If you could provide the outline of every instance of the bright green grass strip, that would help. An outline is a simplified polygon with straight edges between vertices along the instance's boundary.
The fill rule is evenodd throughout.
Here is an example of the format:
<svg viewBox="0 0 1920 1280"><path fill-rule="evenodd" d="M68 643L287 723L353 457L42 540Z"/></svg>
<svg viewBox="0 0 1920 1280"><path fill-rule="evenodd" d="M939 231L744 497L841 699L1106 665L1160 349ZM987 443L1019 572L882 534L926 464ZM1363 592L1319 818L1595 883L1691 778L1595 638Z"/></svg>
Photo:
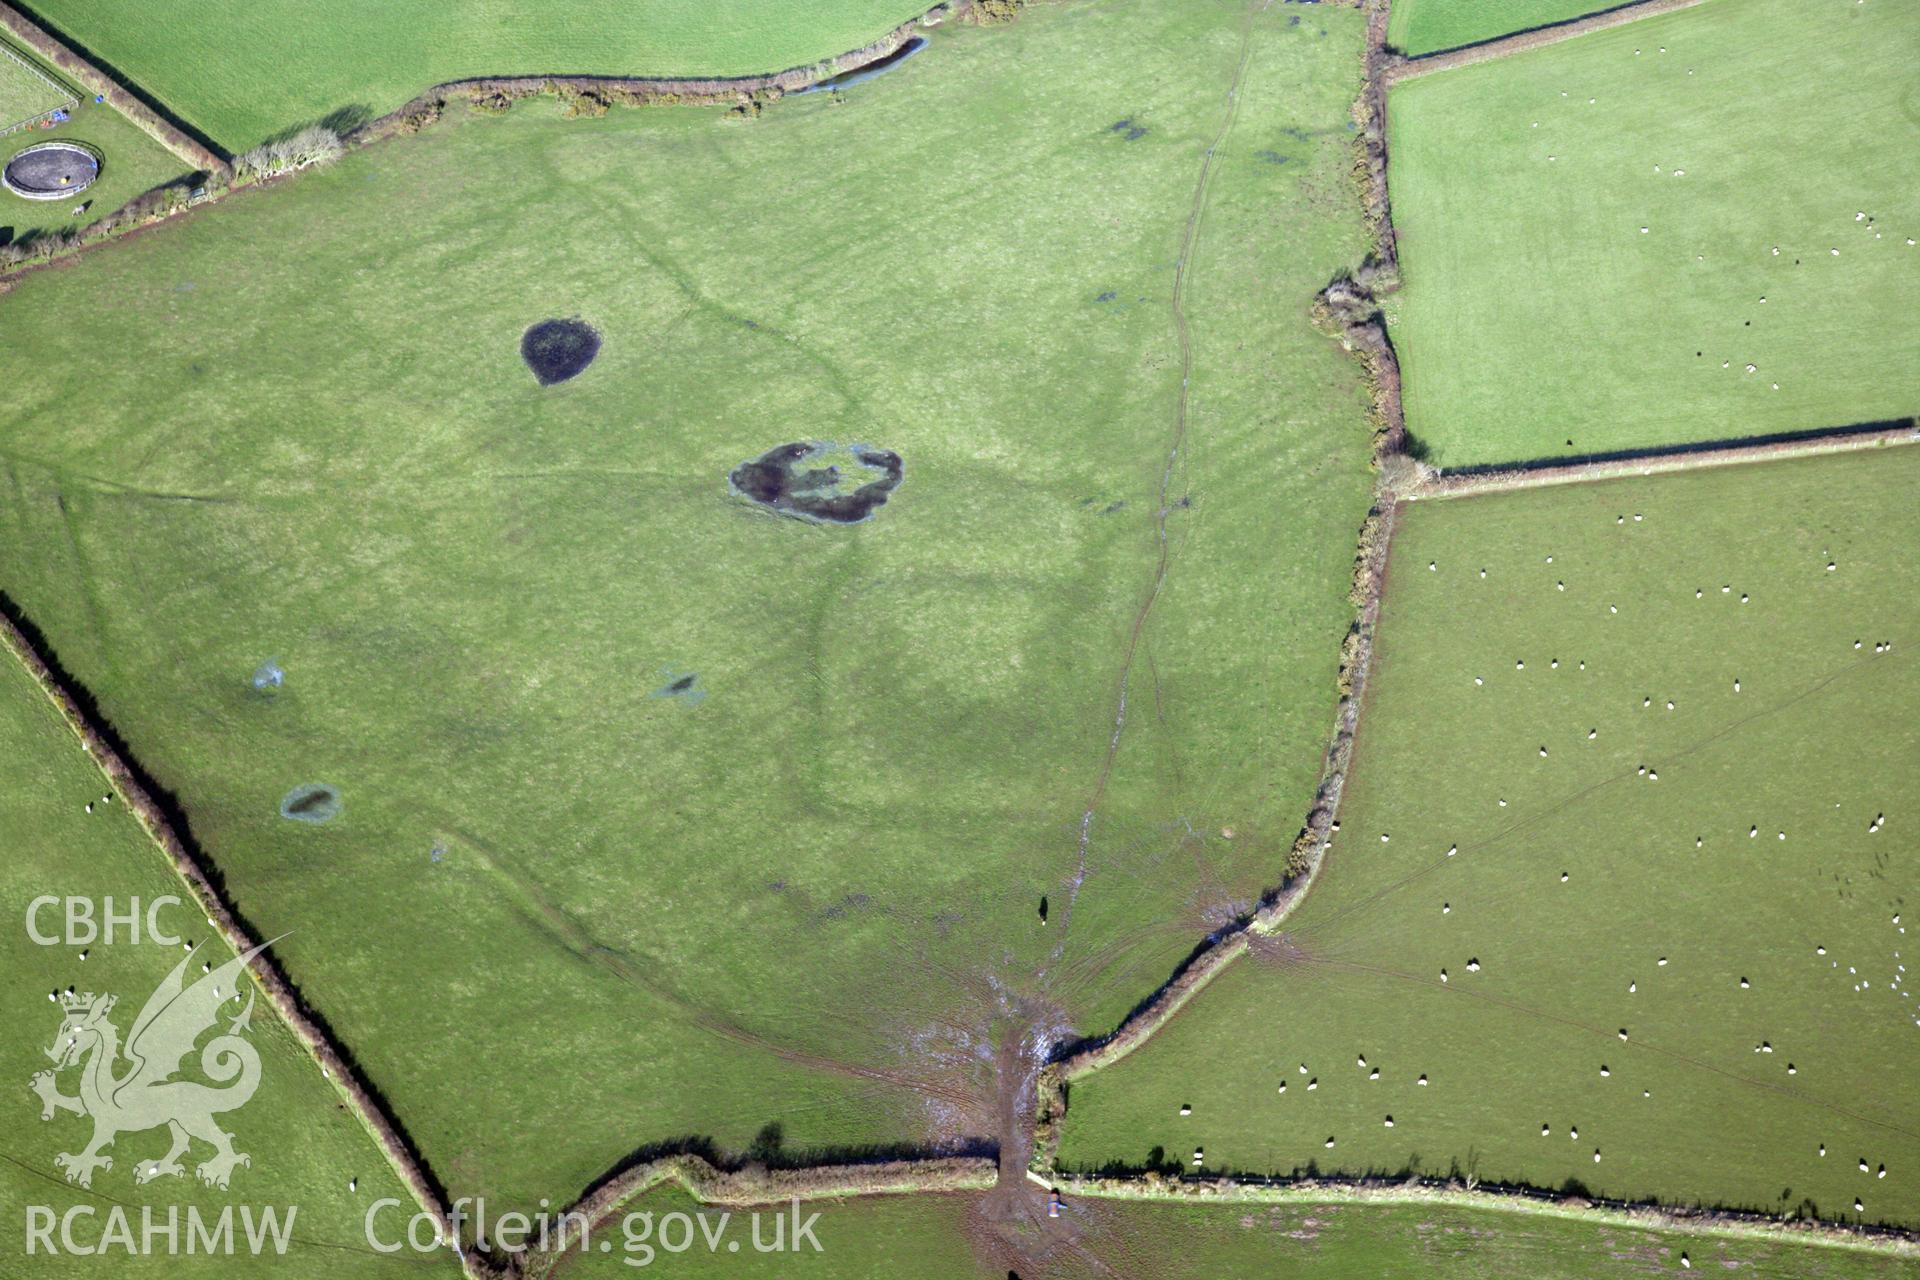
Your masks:
<svg viewBox="0 0 1920 1280"><path fill-rule="evenodd" d="M1110 1027L1221 917L1272 884L1308 805L1331 714L1354 533L1368 506L1366 402L1352 363L1305 322L1307 300L1365 245L1346 174L1362 32L1358 13L1109 0L1037 8L1009 27L942 32L928 51L846 96L789 99L747 125L705 109L630 111L569 123L548 100L443 124L25 280L6 300L7 589L186 808L233 893L264 931L291 929L286 963L378 1079L455 1194L562 1202L638 1145L698 1134L738 1151L776 1122L790 1151L990 1133L983 1045L1016 991L1090 1032ZM774 445L816 437L899 449L906 483L868 524L828 529L771 517L728 494L728 471ZM1123 745L1080 862L1079 833L1115 729L1121 656L1158 562L1157 513L1180 380L1168 294L1202 163L1219 130L1246 14L1258 15L1236 126L1220 144L1186 300L1195 350L1188 436L1169 493L1170 569L1129 678ZM529 323L580 314L605 335L598 361L574 381L542 389L517 356ZM345 812L323 827L278 818L281 797L307 781L340 787ZM287 671L278 697L257 697L247 678L269 656ZM705 701L655 696L688 672Z"/></svg>
<svg viewBox="0 0 1920 1280"><path fill-rule="evenodd" d="M346 0L317 7L302 0L177 0L161 12L138 0L43 0L34 8L49 24L108 62L179 116L233 151L343 109L391 110L437 82L488 75L580 74L687 77L746 76L802 66L864 46L929 7L929 0L827 0L806 4L767 3L763 0L657 0L610 6L594 0L487 0L454 4L395 4L385 0Z"/></svg>
<svg viewBox="0 0 1920 1280"><path fill-rule="evenodd" d="M92 1121L62 1110L42 1123L39 1100L25 1087L32 1076L48 1068L64 1015L47 993L71 987L119 997L109 1019L125 1037L154 988L187 956L180 946L155 945L143 930L149 904L169 894L190 905L191 897L119 798L102 805L109 786L72 734L14 657L0 650L0 752L9 780L0 793L0 901L5 919L0 945L8 1035L0 1039L0 1078L7 1080L0 1183L8 1218L0 1247L11 1258L27 1256L29 1224L71 1218L71 1243L88 1250L101 1244L116 1204L126 1215L137 1251L146 1208L163 1224L172 1210L181 1216L176 1251L186 1253L186 1216L191 1209L212 1229L224 1210L273 1208L293 1236L279 1265L309 1268L312 1274L374 1277L459 1275L451 1257L380 1258L365 1245L361 1218L377 1198L396 1197L411 1214L414 1202L368 1134L263 997L256 1000L246 1036L262 1058L259 1087L249 1101L217 1118L252 1163L234 1170L225 1191L201 1184L194 1171L214 1150L196 1140L182 1161L183 1173L138 1185L135 1167L167 1153L166 1129L124 1130L107 1150L113 1167L93 1172L90 1189L69 1185L54 1162L58 1153L82 1151L93 1131ZM28 932L29 903L48 895L88 899L97 923L109 898L122 916L137 899L143 919L141 938L131 941L123 923L112 943L38 945ZM27 1273L53 1277L99 1275L104 1265L116 1276L177 1276L184 1264L160 1238L150 1254L109 1246L102 1255L80 1256L69 1249L55 1225L52 1256L38 1237ZM191 906L173 904L155 916L162 928L201 946L185 980L202 979L200 956L217 966L232 956ZM193 1258L194 1276L247 1278L265 1266L239 1242L236 1257ZM63 907L43 906L33 919L41 935L64 938ZM75 1064L56 1073L60 1093L76 1095L82 1067ZM180 1078L206 1083L194 1055ZM221 1031L242 1008L236 1002L223 1011Z"/></svg>
<svg viewBox="0 0 1920 1280"><path fill-rule="evenodd" d="M1498 38L1515 32L1556 23L1615 6L1616 0L1415 0L1396 0L1390 11L1388 41L1396 49L1415 56Z"/></svg>
<svg viewBox="0 0 1920 1280"><path fill-rule="evenodd" d="M1441 465L1487 463L1842 425L1910 415L1920 408L1920 332L1911 307L1920 283L1920 167L1920 115L1911 68L1920 57L1920 11L1905 5L1719 0L1499 60L1406 81L1391 92L1392 188L1406 287L1393 302L1393 335L1402 355L1409 426Z"/></svg>
<svg viewBox="0 0 1920 1280"><path fill-rule="evenodd" d="M0 141L0 155L10 155L25 144L70 139L88 144L102 156L101 174L93 184L70 200L30 201L0 189L0 242L25 240L37 232L79 228L119 208L139 194L179 177L185 166L176 156L109 106L89 103L76 109L71 120L52 129L27 131ZM73 210L84 203L85 211L77 216Z"/></svg>
<svg viewBox="0 0 1920 1280"><path fill-rule="evenodd" d="M1597 1280L1622 1275L1622 1265L1677 1274L1683 1252L1696 1272L1730 1271L1760 1280L1863 1280L1906 1275L1912 1261L1859 1251L1791 1243L1700 1236L1553 1216L1423 1205L1361 1205L1337 1202L1168 1204L1070 1196L1059 1219L990 1222L976 1197L951 1195L887 1197L802 1203L798 1213L820 1247L756 1253L752 1211L704 1208L678 1189L662 1189L634 1203L632 1219L613 1221L563 1273L592 1279L634 1274L639 1263L678 1275L728 1277L833 1277L837 1280L884 1280L908 1274L942 1280L999 1280L1008 1275L1073 1278L1125 1276L1138 1280L1216 1280L1221 1276L1374 1277L1390 1280ZM786 1218L783 1241L792 1242L793 1210L760 1209L760 1240L772 1244L776 1215Z"/></svg>
<svg viewBox="0 0 1920 1280"><path fill-rule="evenodd" d="M1459 1172L1556 1188L1572 1179L1602 1195L1727 1204L1911 1226L1920 1219L1920 1170L1910 1170L1920 1129L1920 999L1914 994L1920 686L1914 672L1918 448L1412 505L1396 535L1373 684L1338 838L1322 878L1266 956L1236 964L1140 1052L1074 1084L1062 1160L1071 1167L1145 1161L1154 1147L1183 1165L1201 1145L1208 1169Z"/></svg>
<svg viewBox="0 0 1920 1280"><path fill-rule="evenodd" d="M39 116L59 106L71 96L50 73L28 54L9 43L0 42L0 129L9 128ZM29 136L23 133L6 135L0 142L0 149L8 156L18 147L17 138ZM39 140L37 133L32 138Z"/></svg>

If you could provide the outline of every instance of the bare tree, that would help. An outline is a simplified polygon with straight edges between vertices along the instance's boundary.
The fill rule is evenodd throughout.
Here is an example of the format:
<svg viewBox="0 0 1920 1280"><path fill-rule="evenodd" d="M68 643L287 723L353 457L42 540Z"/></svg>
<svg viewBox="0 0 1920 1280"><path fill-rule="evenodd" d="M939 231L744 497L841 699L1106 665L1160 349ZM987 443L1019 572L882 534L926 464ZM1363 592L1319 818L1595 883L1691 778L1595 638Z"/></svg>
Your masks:
<svg viewBox="0 0 1920 1280"><path fill-rule="evenodd" d="M338 133L322 125L311 125L285 138L262 144L236 157L234 163L235 177L261 179L336 160L344 153L344 144Z"/></svg>

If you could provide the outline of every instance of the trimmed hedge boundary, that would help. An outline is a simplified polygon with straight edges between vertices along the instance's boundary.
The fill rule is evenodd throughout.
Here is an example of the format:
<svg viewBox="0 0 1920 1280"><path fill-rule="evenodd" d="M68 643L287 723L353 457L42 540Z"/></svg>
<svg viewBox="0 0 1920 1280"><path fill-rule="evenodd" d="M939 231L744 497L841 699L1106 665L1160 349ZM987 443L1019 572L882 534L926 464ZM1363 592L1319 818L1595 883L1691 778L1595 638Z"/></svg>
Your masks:
<svg viewBox="0 0 1920 1280"><path fill-rule="evenodd" d="M462 102L479 111L504 110L525 97L550 96L561 99L569 116L599 116L612 108L674 105L731 106L736 114L750 118L789 92L858 68L894 52L920 29L948 21L987 23L1003 21L1009 9L1033 0L944 0L865 46L813 64L759 76L708 79L580 76L483 77L436 84L406 104L349 132L341 139L349 150L431 127L450 104ZM145 102L1 0L0 25L81 80L192 166L204 182L179 182L157 187L76 232L56 233L10 247L12 256L0 256L0 294L21 276L123 235L167 220L194 207L219 202L239 190L284 179L285 174L255 179L235 174L234 166L149 108Z"/></svg>
<svg viewBox="0 0 1920 1280"><path fill-rule="evenodd" d="M88 92L103 96L107 103L185 162L190 169L211 174L225 169L225 160L172 121L163 116L114 78L9 4L0 2L0 25L17 40L80 83Z"/></svg>
<svg viewBox="0 0 1920 1280"><path fill-rule="evenodd" d="M1328 1203L1442 1205L1453 1208L1540 1215L1631 1228L1835 1248L1920 1259L1920 1234L1897 1228L1840 1225L1825 1221L1785 1220L1762 1213L1724 1209L1667 1207L1652 1203L1599 1198L1519 1184L1477 1184L1460 1179L1314 1176L1282 1178L1165 1176L1151 1173L1137 1176L1068 1176L1055 1184L1064 1194L1137 1201L1323 1205Z"/></svg>
<svg viewBox="0 0 1920 1280"><path fill-rule="evenodd" d="M1387 84L1411 78L1507 56L1592 32L1626 24L1657 14L1696 6L1705 0L1629 0L1610 9L1458 47L1412 57L1396 54L1388 55Z"/></svg>
<svg viewBox="0 0 1920 1280"><path fill-rule="evenodd" d="M1920 443L1920 419L1910 419L1786 433L1768 437L1631 450L1574 461L1551 459L1538 462L1486 465L1452 470L1424 468L1420 482L1406 495L1410 499L1464 497L1499 491L1662 474L1780 459L1800 458Z"/></svg>
<svg viewBox="0 0 1920 1280"><path fill-rule="evenodd" d="M462 100L482 110L503 109L521 99L539 96L559 96L576 114L597 115L614 106L697 105L730 105L748 115L789 93L892 55L923 26L936 25L951 15L966 20L974 11L974 0L937 4L921 16L904 22L870 44L813 64L764 75L723 78L674 78L571 75L467 78L434 85L404 105L351 133L349 143L356 146L398 133L412 133L436 120L448 104Z"/></svg>

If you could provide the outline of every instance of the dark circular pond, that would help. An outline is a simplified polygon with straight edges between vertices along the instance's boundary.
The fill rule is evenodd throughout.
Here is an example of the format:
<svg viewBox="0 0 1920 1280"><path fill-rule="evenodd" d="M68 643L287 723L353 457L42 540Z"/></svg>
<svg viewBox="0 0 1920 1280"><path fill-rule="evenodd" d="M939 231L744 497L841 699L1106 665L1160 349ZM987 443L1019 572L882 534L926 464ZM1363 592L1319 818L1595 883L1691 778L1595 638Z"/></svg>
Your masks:
<svg viewBox="0 0 1920 1280"><path fill-rule="evenodd" d="M521 356L541 385L552 385L569 380L584 371L594 360L601 346L601 337L597 330L580 319L556 319L543 320L526 330L521 343Z"/></svg>

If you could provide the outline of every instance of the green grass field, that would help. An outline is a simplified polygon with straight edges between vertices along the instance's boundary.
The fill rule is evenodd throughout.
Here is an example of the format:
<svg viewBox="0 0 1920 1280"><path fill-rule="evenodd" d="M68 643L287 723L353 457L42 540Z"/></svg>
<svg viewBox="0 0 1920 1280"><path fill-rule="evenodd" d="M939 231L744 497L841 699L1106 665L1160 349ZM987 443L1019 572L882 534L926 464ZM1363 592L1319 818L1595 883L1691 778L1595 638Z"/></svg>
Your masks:
<svg viewBox="0 0 1920 1280"><path fill-rule="evenodd" d="M60 106L72 96L49 71L27 53L6 42L0 42L0 129L9 128L42 115ZM7 136L0 146L14 146L16 138L30 136L25 133Z"/></svg>
<svg viewBox="0 0 1920 1280"><path fill-rule="evenodd" d="M1405 284L1389 315L1402 360L1408 425L1441 465L1503 462L1844 425L1912 414L1920 407L1920 331L1909 320L1920 278L1920 106L1910 69L1920 54L1920 13L1906 5L1715 0L1499 60L1402 82L1390 94L1391 188Z"/></svg>
<svg viewBox="0 0 1920 1280"><path fill-rule="evenodd" d="M736 1151L775 1122L790 1152L994 1133L987 1044L1030 1022L1108 1028L1211 926L1275 881L1306 809L1330 721L1355 531L1369 503L1365 398L1352 363L1305 321L1313 292L1365 249L1346 174L1362 30L1358 13L1258 11L1236 97L1245 5L1105 0L1039 8L1006 28L947 31L910 63L846 94L786 101L749 124L692 108L563 121L551 100L443 125L26 279L6 298L6 587L169 789L250 919L286 942L286 965L384 1090L453 1194L563 1201L638 1145L703 1134ZM770 516L728 493L729 469L787 440L864 441L901 451L906 482L867 524L830 528ZM1124 656L1159 563L1161 490L1183 378L1169 302L1207 150L1215 151L1185 297L1194 349L1187 434L1166 496L1169 569L1126 676L1127 714L1110 773ZM599 360L572 382L541 388L517 357L528 324L578 314L602 331ZM345 810L326 826L282 820L281 799L305 782L337 786ZM272 696L248 683L270 657L286 672ZM664 695L689 673L704 701Z"/></svg>
<svg viewBox="0 0 1920 1280"><path fill-rule="evenodd" d="M1399 0L1391 6L1387 41L1396 49L1414 56L1490 40L1515 32L1561 22L1613 6L1620 0Z"/></svg>
<svg viewBox="0 0 1920 1280"><path fill-rule="evenodd" d="M26 131L0 140L0 158L8 157L25 146L47 141L70 139L86 143L102 155L100 175L88 189L71 200L31 201L0 189L0 243L27 239L37 232L79 228L119 208L138 195L182 176L185 166L180 159L109 106L89 103L75 109L71 120L52 129ZM75 217L72 209L84 201L87 206L84 214Z"/></svg>
<svg viewBox="0 0 1920 1280"><path fill-rule="evenodd" d="M404 1262L373 1254L364 1244L361 1216L380 1197L414 1203L370 1137L263 997L254 1006L247 1038L262 1058L259 1088L245 1105L218 1117L251 1164L233 1171L226 1190L203 1186L193 1170L214 1151L195 1141L178 1176L137 1184L136 1165L167 1153L165 1129L123 1131L107 1151L113 1168L94 1172L88 1189L69 1185L54 1162L57 1153L82 1151L92 1132L91 1120L62 1111L45 1123L27 1081L52 1065L44 1052L57 1042L63 1014L47 993L68 987L118 996L110 1021L126 1036L147 998L185 956L181 949L118 935L113 944L67 945L61 905L39 909L34 927L55 945L39 945L27 931L29 904L44 895L90 899L97 920L110 896L118 914L170 894L189 904L192 898L122 803L100 804L108 783L14 657L0 650L0 759L6 760L9 783L0 793L0 898L8 924L1 937L9 1034L0 1040L0 1079L5 1081L0 1193L8 1207L4 1250L26 1256L29 1206L43 1207L58 1218L81 1206L72 1234L82 1248L100 1243L112 1208L122 1206L139 1238L142 1206L153 1206L163 1222L169 1205L216 1223L223 1208L244 1205L294 1213L282 1266L325 1267L325 1275L446 1277L460 1274L452 1258L414 1255ZM97 1275L107 1265L118 1276L178 1276L187 1262L163 1251L138 1257L110 1247L101 1257L69 1254L54 1231L55 1257L37 1249L29 1266L35 1276ZM163 907L155 918L162 928L198 945L216 968L232 956L188 905ZM195 1277L257 1276L265 1263L243 1253L236 1257L191 1260ZM81 1069L69 1066L55 1077L61 1094L75 1096ZM187 980L202 977L199 963L191 963ZM220 1026L242 1010L230 1004ZM185 1078L204 1079L189 1065Z"/></svg>
<svg viewBox="0 0 1920 1280"><path fill-rule="evenodd" d="M482 4L397 6L377 0L348 0L318 8L295 0L183 0L168 7L164 20L137 0L43 0L35 9L51 26L109 62L176 114L233 152L343 109L392 110L437 82L491 75L579 74L684 77L748 76L803 66L864 46L929 8L932 0L830 0L804 5L765 4L757 0L656 0L609 9L593 0L483 0Z"/></svg>
<svg viewBox="0 0 1920 1280"><path fill-rule="evenodd" d="M1186 1166L1199 1146L1208 1170L1426 1171L1637 1196L1910 1225L1920 1222L1920 1006L1910 986L1917 893L1913 593L1920 449L1897 450L1413 504L1396 536L1373 681L1337 840L1321 878L1277 939L1230 969L1140 1052L1074 1084L1061 1159L1069 1168L1164 1159Z"/></svg>
<svg viewBox="0 0 1920 1280"><path fill-rule="evenodd" d="M889 1278L909 1274L937 1280L1071 1280L1118 1276L1173 1280L1211 1280L1223 1276L1275 1276L1298 1280L1345 1280L1358 1276L1388 1280L1595 1280L1627 1274L1682 1274L1683 1252L1695 1271L1729 1271L1763 1280L1839 1280L1910 1275L1912 1262L1847 1249L1684 1235L1555 1217L1422 1205L1162 1203L1070 1198L1061 1218L1012 1227L987 1223L971 1196L886 1197L802 1205L801 1217L819 1213L812 1232L821 1249L755 1254L748 1211L705 1208L675 1188L644 1196L630 1211L652 1218L610 1223L610 1252L589 1251L559 1273L588 1279L635 1273L631 1258L672 1276ZM775 1209L763 1209L762 1241L771 1241ZM690 1235L693 1244L677 1253L665 1248Z"/></svg>

